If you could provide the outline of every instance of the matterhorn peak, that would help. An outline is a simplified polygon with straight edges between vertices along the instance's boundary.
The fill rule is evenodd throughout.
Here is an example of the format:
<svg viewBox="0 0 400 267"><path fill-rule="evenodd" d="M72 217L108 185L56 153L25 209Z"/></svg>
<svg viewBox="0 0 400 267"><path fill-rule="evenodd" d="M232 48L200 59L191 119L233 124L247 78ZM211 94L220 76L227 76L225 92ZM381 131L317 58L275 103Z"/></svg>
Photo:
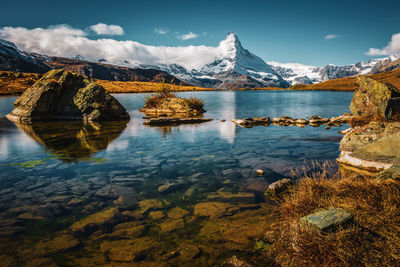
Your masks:
<svg viewBox="0 0 400 267"><path fill-rule="evenodd" d="M230 31L225 39L220 42L218 47L219 49L220 54L227 55L236 56L234 55L238 52L237 51L244 49L243 48L240 41L238 37L234 32Z"/></svg>

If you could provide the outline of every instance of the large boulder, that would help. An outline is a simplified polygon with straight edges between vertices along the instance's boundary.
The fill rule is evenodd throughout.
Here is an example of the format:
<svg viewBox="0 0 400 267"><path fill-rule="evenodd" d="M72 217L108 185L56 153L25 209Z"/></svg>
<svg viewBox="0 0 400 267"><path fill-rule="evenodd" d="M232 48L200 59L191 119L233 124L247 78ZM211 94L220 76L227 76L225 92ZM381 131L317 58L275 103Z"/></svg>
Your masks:
<svg viewBox="0 0 400 267"><path fill-rule="evenodd" d="M400 91L396 88L388 83L380 82L370 77L366 76L360 76L356 79L358 79L359 87L355 90L353 98L351 104L350 108L353 114L357 116L373 116L371 117L379 116L388 120L392 118L395 114L400 114Z"/></svg>
<svg viewBox="0 0 400 267"><path fill-rule="evenodd" d="M346 167L356 168L355 170L362 173L370 175L374 175L390 167L394 164L400 164L400 122L373 122L363 126L358 126L353 128L347 132L341 141L340 146L341 154L337 161Z"/></svg>
<svg viewBox="0 0 400 267"><path fill-rule="evenodd" d="M129 116L124 107L113 97L106 92L104 88L85 76L61 70L52 70L47 73L31 87L23 93L14 104L14 109L11 113L7 115L7 118L13 121L26 122L60 120L108 121L119 120L128 120Z"/></svg>

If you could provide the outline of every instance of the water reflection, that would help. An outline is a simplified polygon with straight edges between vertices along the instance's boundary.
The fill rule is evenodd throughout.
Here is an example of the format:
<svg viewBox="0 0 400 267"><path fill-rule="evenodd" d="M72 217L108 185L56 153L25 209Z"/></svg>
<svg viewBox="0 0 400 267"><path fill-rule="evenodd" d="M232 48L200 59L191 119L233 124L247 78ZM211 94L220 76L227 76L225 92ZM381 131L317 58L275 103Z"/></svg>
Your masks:
<svg viewBox="0 0 400 267"><path fill-rule="evenodd" d="M39 122L32 124L27 124L15 123L15 125L27 135L44 147L52 154L64 162L74 162L88 159L96 152L107 149L108 145L120 135L126 127L128 122L119 121L119 122L90 123L76 122Z"/></svg>

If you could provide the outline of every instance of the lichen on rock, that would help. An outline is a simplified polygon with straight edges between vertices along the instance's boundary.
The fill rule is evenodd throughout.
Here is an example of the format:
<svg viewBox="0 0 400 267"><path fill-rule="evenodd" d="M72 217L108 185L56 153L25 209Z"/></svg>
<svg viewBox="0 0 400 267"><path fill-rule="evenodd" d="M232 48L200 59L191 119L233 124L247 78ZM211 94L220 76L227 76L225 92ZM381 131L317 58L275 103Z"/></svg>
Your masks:
<svg viewBox="0 0 400 267"><path fill-rule="evenodd" d="M379 116L388 120L392 118L395 114L400 114L400 91L396 88L390 84L378 81L370 77L366 76L359 76L357 79L360 86L355 90L353 98L351 104L350 108L353 114L357 116Z"/></svg>

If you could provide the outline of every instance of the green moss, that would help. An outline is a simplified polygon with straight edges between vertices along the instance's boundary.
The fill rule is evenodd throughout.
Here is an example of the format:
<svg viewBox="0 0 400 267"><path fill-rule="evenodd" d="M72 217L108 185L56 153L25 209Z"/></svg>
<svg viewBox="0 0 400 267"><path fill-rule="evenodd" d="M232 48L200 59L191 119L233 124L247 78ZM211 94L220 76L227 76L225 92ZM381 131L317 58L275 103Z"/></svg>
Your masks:
<svg viewBox="0 0 400 267"><path fill-rule="evenodd" d="M262 240L259 240L255 242L253 249L255 251L268 252L268 251L270 244Z"/></svg>
<svg viewBox="0 0 400 267"><path fill-rule="evenodd" d="M33 168L37 166L38 165L43 165L47 164L46 160L44 159L41 160L29 161L21 163L8 164L11 166L16 166L24 168Z"/></svg>

